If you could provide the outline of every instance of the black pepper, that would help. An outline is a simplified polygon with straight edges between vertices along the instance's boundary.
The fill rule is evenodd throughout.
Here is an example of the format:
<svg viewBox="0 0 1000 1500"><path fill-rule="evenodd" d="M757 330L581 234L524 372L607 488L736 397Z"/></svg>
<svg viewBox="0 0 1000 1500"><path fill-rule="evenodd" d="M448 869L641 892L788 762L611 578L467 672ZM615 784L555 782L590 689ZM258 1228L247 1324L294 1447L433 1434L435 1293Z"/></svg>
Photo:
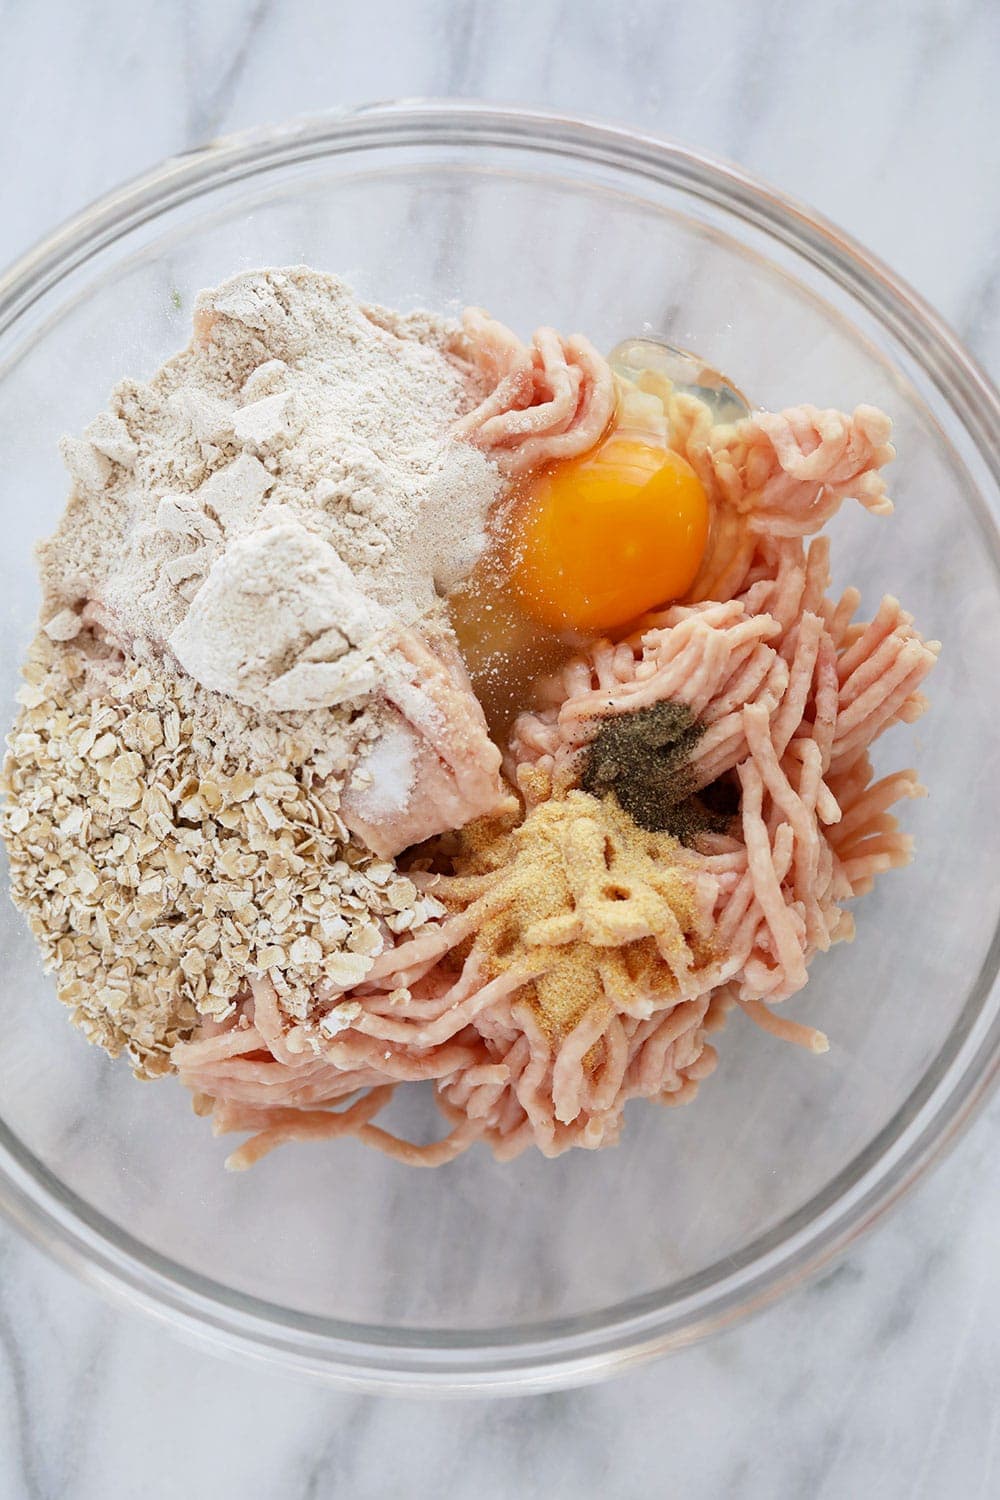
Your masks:
<svg viewBox="0 0 1000 1500"><path fill-rule="evenodd" d="M733 811L731 789L718 784L696 795L691 756L705 729L685 704L662 702L632 712L607 718L584 753L581 786L589 794L600 797L612 794L637 825L651 832L667 832L688 845L702 832L726 830Z"/></svg>

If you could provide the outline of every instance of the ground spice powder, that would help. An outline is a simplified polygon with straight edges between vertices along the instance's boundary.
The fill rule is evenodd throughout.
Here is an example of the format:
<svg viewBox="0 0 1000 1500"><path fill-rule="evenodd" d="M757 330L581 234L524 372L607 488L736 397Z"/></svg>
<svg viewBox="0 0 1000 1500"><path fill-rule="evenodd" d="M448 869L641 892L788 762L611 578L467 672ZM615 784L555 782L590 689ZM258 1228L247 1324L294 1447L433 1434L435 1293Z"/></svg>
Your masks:
<svg viewBox="0 0 1000 1500"><path fill-rule="evenodd" d="M599 799L577 788L537 805L515 829L478 824L463 832L454 864L457 876L445 879L435 891L445 903L464 908L479 900L483 917L473 942L489 978L515 969L525 977L522 995L553 1042L568 1034L594 1006L611 1014L624 996L654 1007L677 997L675 969L708 961L707 934L700 933L692 880L683 851L671 834L646 832L610 797ZM593 1067L600 1059L599 1047L586 1059Z"/></svg>
<svg viewBox="0 0 1000 1500"><path fill-rule="evenodd" d="M718 799L696 796L690 758L705 729L686 705L675 702L662 702L604 720L584 754L580 785L595 798L612 794L624 811L642 828L650 832L667 833L688 845L701 833L725 829L726 814L707 804Z"/></svg>

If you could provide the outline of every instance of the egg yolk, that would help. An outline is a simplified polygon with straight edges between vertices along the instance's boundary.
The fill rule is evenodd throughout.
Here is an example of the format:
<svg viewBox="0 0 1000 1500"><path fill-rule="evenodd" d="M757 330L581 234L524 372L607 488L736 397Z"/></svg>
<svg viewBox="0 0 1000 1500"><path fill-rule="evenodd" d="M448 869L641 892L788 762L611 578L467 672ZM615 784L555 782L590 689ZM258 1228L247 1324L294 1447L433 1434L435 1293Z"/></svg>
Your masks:
<svg viewBox="0 0 1000 1500"><path fill-rule="evenodd" d="M507 547L511 584L526 613L554 629L604 630L625 624L652 607L683 597L694 581L707 546L710 518L706 492L694 470L679 454L614 430L595 448L581 457L558 462L530 477L508 520Z"/></svg>

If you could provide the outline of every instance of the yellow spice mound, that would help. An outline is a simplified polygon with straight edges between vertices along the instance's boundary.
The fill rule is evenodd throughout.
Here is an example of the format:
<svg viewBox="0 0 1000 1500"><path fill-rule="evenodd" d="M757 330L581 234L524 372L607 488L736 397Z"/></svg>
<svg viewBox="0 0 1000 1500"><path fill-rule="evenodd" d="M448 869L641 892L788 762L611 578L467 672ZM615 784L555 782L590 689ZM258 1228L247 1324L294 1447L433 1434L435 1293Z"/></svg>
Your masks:
<svg viewBox="0 0 1000 1500"><path fill-rule="evenodd" d="M525 976L522 997L532 1008L546 1034L555 1041L568 1033L596 1006L606 1018L619 1011L642 1018L677 1000L684 977L711 960L707 921L699 917L690 858L673 836L641 830L611 796L601 800L579 790L570 790L534 805L519 826L482 820L462 833L453 863L456 874L435 891L452 910L478 906L474 950L482 960L485 979L514 971Z"/></svg>

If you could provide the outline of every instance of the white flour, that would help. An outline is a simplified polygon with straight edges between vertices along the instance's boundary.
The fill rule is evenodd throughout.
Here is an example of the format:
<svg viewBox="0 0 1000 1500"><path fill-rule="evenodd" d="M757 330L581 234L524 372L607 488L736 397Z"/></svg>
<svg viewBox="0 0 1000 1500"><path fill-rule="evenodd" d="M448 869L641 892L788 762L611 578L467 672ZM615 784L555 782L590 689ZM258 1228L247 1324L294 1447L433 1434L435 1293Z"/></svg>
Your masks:
<svg viewBox="0 0 1000 1500"><path fill-rule="evenodd" d="M424 313L405 315L359 306L341 281L304 268L243 273L197 299L194 342L146 383L124 381L81 439L64 439L63 451L75 488L60 528L41 551L47 628L54 639L73 639L85 601L99 600L106 629L138 655L174 659L192 681L192 712L205 715L208 737L253 759L271 759L290 738L306 754L323 749L328 767L344 762L345 743L330 744L338 728L355 744L366 736L364 705L392 665L386 644L396 629L432 612L441 593L469 572L484 544L483 522L501 484L494 466L477 450L447 437L455 419L477 399L465 372L445 354L453 325Z"/></svg>

